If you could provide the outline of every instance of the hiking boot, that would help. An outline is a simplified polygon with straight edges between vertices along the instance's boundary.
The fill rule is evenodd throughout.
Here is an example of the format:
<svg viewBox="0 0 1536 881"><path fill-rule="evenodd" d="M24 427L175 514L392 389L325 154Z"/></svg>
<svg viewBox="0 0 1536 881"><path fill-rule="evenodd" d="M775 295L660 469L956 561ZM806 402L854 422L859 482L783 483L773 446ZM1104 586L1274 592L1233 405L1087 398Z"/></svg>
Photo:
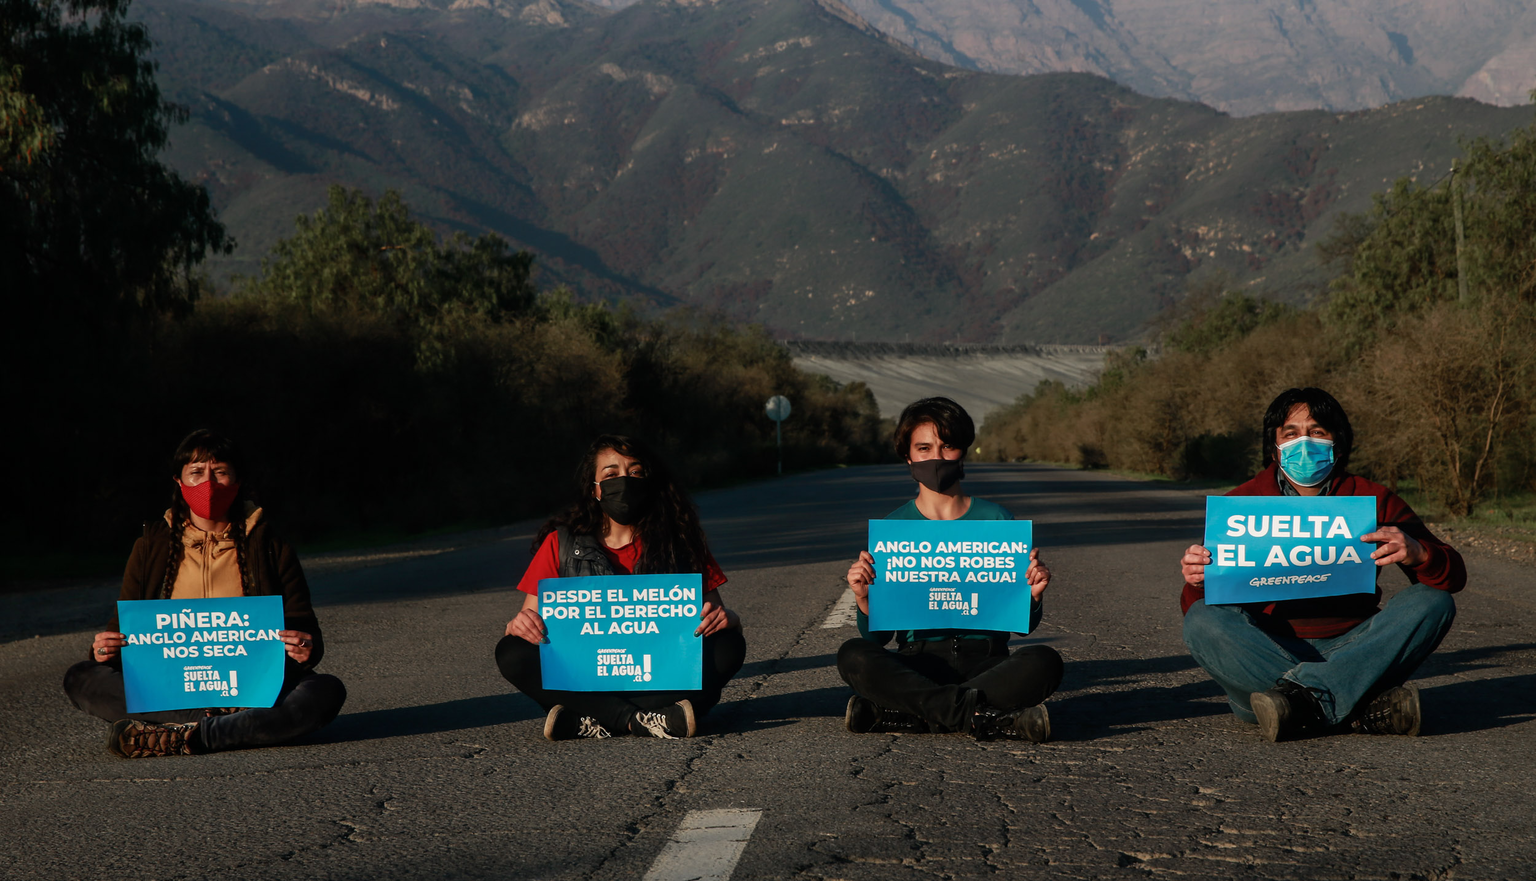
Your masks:
<svg viewBox="0 0 1536 881"><path fill-rule="evenodd" d="M1351 729L1358 733L1385 735L1419 736L1422 719L1419 692L1415 686L1405 685L1390 689L1371 700L1362 710L1358 710L1351 723Z"/></svg>
<svg viewBox="0 0 1536 881"><path fill-rule="evenodd" d="M1291 680L1280 679L1275 687L1261 693L1250 693L1250 704L1263 736L1272 742L1323 732L1329 727L1318 701L1309 689Z"/></svg>
<svg viewBox="0 0 1536 881"><path fill-rule="evenodd" d="M858 695L853 695L849 700L845 714L845 726L851 733L918 733L927 731L927 726L917 716L893 709L880 707L873 702Z"/></svg>
<svg viewBox="0 0 1536 881"><path fill-rule="evenodd" d="M970 731L977 740L991 740L998 737L1015 737L1042 743L1050 737L1049 715L1043 704L1011 711L1004 711L983 702L977 702L971 716Z"/></svg>
<svg viewBox="0 0 1536 881"><path fill-rule="evenodd" d="M607 738L613 735L594 718L589 716L580 716L561 705L557 705L548 712L544 728L544 735L547 740L554 741L593 738Z"/></svg>
<svg viewBox="0 0 1536 881"><path fill-rule="evenodd" d="M1011 735L1036 743L1043 743L1050 739L1051 731L1050 717L1046 707L1043 703L1035 706L1021 708L997 719L997 726L1000 733Z"/></svg>
<svg viewBox="0 0 1536 881"><path fill-rule="evenodd" d="M648 736L666 739L693 737L697 731L695 714L691 702L685 699L660 710L636 712L629 726L631 733L636 736Z"/></svg>
<svg viewBox="0 0 1536 881"><path fill-rule="evenodd" d="M155 723L136 720L119 720L111 726L107 743L108 753L123 758L135 758L194 754L189 741L197 730L197 723Z"/></svg>

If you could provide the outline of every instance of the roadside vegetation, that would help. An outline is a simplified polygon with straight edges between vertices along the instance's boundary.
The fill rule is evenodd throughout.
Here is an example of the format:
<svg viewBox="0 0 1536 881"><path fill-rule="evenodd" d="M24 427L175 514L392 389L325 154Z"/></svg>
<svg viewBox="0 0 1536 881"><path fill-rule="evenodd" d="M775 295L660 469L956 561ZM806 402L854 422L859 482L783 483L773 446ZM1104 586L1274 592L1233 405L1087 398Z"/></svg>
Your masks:
<svg viewBox="0 0 1536 881"><path fill-rule="evenodd" d="M120 1L3 0L8 69L0 70L0 223L10 318L5 322L6 392L13 440L3 556L7 578L101 571L105 559L117 567L144 519L159 515L171 494L165 459L180 437L197 426L215 426L241 440L260 467L255 488L296 539L407 534L454 524L503 522L548 511L570 492L570 470L591 437L602 432L633 433L654 441L693 486L774 473L775 433L762 408L774 393L790 397L795 413L783 426L786 469L874 461L886 448L875 399L861 383L845 386L800 372L763 331L680 309L654 317L537 289L534 258L493 235L444 238L412 218L401 197L331 188L328 205L307 218L264 259L259 276L238 280L232 292L216 292L196 268L206 254L233 247L200 185L180 179L155 158L183 112L158 94L143 28L126 22Z"/></svg>
<svg viewBox="0 0 1536 881"><path fill-rule="evenodd" d="M1289 308L1214 283L1191 291L1162 332L1156 358L1141 348L1112 353L1097 384L1079 392L1048 382L988 419L977 440L985 459L1027 459L1155 473L1171 477L1240 480L1258 469L1263 408L1287 387L1312 385L1330 389L1349 410L1358 438L1352 469L1399 489L1428 515L1529 531L1536 508L1536 233L1536 124L1503 142L1482 139L1469 143L1457 174L1425 187L1404 179L1375 198L1371 211L1343 217L1318 252L1337 273L1326 295L1305 311ZM1465 238L1458 261L1457 222Z"/></svg>

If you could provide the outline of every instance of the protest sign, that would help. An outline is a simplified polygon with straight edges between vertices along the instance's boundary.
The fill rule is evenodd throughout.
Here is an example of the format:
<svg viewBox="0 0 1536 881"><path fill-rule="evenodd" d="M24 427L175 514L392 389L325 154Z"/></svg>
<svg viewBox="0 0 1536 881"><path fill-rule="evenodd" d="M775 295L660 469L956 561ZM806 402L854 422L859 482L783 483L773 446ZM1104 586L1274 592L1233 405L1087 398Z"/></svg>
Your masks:
<svg viewBox="0 0 1536 881"><path fill-rule="evenodd" d="M1205 601L1212 605L1276 601L1375 592L1376 567L1368 556L1376 547L1359 539L1376 529L1376 499L1372 497L1322 497L1212 496L1207 499L1205 546L1212 555L1212 563L1205 568Z"/></svg>
<svg viewBox="0 0 1536 881"><path fill-rule="evenodd" d="M544 689L579 691L664 691L699 690L702 686L702 638L694 635L699 625L703 597L702 577L696 573L681 575L639 575L550 578L539 581L539 612L546 626L547 642L539 647Z"/></svg>
<svg viewBox="0 0 1536 881"><path fill-rule="evenodd" d="M873 520L869 522L869 551L874 559L875 579L869 594L870 629L881 630L969 629L1028 633L1033 599L1025 577L1032 540L1031 521L976 520L964 521Z"/></svg>
<svg viewBox="0 0 1536 881"><path fill-rule="evenodd" d="M128 713L216 707L272 707L284 681L286 649L278 632L284 628L283 600L279 596L201 599L118 601L119 626L127 641L121 652Z"/></svg>

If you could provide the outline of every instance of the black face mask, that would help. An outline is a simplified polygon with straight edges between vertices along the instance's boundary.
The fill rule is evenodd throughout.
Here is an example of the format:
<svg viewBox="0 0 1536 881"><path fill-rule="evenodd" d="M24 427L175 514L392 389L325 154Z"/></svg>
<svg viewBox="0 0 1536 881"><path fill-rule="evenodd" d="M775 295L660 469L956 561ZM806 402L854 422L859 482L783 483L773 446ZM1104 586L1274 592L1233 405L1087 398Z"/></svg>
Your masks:
<svg viewBox="0 0 1536 881"><path fill-rule="evenodd" d="M944 493L964 478L963 459L950 460L939 458L908 463L911 475L917 482L935 492Z"/></svg>
<svg viewBox="0 0 1536 881"><path fill-rule="evenodd" d="M653 497L653 486L647 478L619 476L606 479L598 483L602 493L599 503L605 514L620 525L628 526L638 521L647 512Z"/></svg>

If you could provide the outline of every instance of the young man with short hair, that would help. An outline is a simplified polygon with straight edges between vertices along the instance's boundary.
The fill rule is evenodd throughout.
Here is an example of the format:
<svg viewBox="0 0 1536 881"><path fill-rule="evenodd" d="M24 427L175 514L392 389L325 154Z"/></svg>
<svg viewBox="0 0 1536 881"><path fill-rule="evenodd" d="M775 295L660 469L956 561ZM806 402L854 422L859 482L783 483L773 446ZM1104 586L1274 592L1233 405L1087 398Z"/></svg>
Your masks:
<svg viewBox="0 0 1536 881"><path fill-rule="evenodd" d="M1043 743L1050 735L1049 717L1043 703L1061 682L1063 664L1059 654L1047 645L1030 645L1009 654L1007 633L975 630L869 631L868 598L875 576L872 555L863 550L848 572L847 581L857 600L857 619L861 636L847 641L838 651L837 670L856 693L848 703L845 722L849 732L969 732L981 740L1001 734ZM895 445L918 485L918 496L889 514L886 519L929 520L1012 520L1014 515L997 504L966 494L961 485L964 455L976 436L973 421L962 407L948 398L935 397L916 401L902 412L895 434ZM1032 549L1024 580L1034 599L1031 629L1040 621L1040 597L1049 584L1050 572L1039 560L1038 549ZM894 637L898 647L894 653L883 648Z"/></svg>

